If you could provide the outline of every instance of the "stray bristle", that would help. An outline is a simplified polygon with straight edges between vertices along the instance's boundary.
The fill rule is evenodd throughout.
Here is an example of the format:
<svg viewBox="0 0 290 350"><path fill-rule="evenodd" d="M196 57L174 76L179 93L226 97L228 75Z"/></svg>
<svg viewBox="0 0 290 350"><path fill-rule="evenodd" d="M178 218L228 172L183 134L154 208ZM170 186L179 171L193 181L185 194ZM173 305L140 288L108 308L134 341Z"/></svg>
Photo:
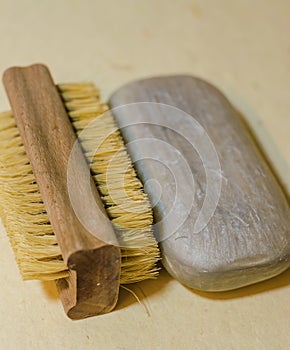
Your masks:
<svg viewBox="0 0 290 350"><path fill-rule="evenodd" d="M84 152L88 159L92 174L120 242L122 255L121 274L120 284L132 283L157 276L158 272L156 265L159 258L159 251L152 230L152 212L149 201L143 190L142 185L136 174L112 115L108 112L108 106L99 100L99 92L93 84L63 84L58 86L77 136L81 133L85 127L93 121L93 126L89 130L89 136L80 140ZM12 245L23 279L40 279L45 280L62 278L68 275L67 268L62 260L61 253L47 215L28 159L11 111L0 114L0 199L1 215ZM104 135L108 135L94 154L93 141L96 137L102 139Z"/></svg>

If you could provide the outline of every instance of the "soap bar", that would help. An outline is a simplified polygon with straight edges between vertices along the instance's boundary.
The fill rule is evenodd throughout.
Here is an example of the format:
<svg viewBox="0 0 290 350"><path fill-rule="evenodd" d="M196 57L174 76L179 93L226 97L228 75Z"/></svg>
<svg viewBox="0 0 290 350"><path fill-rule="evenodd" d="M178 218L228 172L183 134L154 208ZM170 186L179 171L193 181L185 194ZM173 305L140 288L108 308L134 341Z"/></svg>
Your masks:
<svg viewBox="0 0 290 350"><path fill-rule="evenodd" d="M290 265L290 211L286 196L256 143L244 120L221 92L209 83L190 76L171 76L146 79L127 84L115 92L111 97L109 102L114 116L120 129L139 176L151 201L154 214L154 230L160 246L163 265L172 276L187 286L204 291L220 291L234 289L270 278L286 270Z"/></svg>

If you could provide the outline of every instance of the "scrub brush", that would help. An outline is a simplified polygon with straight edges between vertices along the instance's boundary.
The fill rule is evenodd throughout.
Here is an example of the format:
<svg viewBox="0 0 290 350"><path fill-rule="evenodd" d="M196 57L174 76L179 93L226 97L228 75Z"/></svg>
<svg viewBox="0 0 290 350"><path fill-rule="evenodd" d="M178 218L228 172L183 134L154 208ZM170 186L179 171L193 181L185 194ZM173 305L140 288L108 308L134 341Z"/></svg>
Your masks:
<svg viewBox="0 0 290 350"><path fill-rule="evenodd" d="M0 182L1 216L12 246L23 279L55 280L66 314L74 320L111 311L116 305L120 284L134 283L149 278L155 278L158 274L157 262L159 258L159 250L152 231L152 212L149 201L137 176L113 117L109 112L106 104L100 101L98 89L91 83L55 85L47 68L39 64L24 68L10 68L4 74L3 80L13 111L0 114ZM90 223L81 222L75 211L75 205L82 209L83 217ZM89 125L90 134L84 138L82 131ZM69 193L67 181L73 181L70 186L73 194ZM94 155L94 148L98 139L100 144ZM71 201L71 195L78 202L73 205ZM75 135L80 135L78 143ZM68 169L72 172L67 176Z"/></svg>

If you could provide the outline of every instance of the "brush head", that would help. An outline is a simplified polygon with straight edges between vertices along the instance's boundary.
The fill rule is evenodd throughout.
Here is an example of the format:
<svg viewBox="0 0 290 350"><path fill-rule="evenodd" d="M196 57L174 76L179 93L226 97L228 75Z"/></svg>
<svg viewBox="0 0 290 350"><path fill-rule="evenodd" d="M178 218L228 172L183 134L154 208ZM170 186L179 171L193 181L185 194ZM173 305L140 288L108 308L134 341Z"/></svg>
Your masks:
<svg viewBox="0 0 290 350"><path fill-rule="evenodd" d="M122 254L121 274L120 282L125 284L156 277L158 273L156 264L159 259L159 251L152 230L152 212L148 198L144 193L142 184L137 177L134 169L114 120L109 112L106 104L100 101L98 89L92 84L64 84L57 86L68 112L72 124L77 135L85 135L80 142L88 162L97 187L117 235ZM11 112L5 112L0 115L0 181L1 215L5 227L9 236L23 279L40 279L44 280L57 279L68 276L68 269L62 258L62 254L59 247L47 214L29 161L24 149L15 121ZM103 141L96 151L92 148L98 139ZM85 132L88 125L93 125Z"/></svg>

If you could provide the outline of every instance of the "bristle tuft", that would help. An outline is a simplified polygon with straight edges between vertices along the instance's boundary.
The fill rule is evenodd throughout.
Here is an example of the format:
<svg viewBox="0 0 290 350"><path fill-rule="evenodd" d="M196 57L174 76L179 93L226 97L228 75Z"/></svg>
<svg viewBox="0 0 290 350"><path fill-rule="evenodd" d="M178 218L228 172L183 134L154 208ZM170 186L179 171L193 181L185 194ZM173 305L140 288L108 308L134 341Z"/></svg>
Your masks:
<svg viewBox="0 0 290 350"><path fill-rule="evenodd" d="M44 207L39 190L17 128L13 116L11 112L0 113L0 214L10 240L21 273L24 279L42 279L46 280L55 279L68 276L68 271L61 257L61 253Z"/></svg>
<svg viewBox="0 0 290 350"><path fill-rule="evenodd" d="M73 85L66 84L58 86L69 114L72 124L80 138L81 145L89 161L92 174L109 216L117 234L121 248L122 257L121 274L121 284L137 282L149 278L157 277L158 271L156 264L159 258L159 251L152 230L152 224L153 218L149 200L143 190L143 186L136 174L115 121L106 104L100 102L97 90L92 88L91 84ZM99 148L94 148L97 143ZM88 125L89 127L83 132Z"/></svg>

